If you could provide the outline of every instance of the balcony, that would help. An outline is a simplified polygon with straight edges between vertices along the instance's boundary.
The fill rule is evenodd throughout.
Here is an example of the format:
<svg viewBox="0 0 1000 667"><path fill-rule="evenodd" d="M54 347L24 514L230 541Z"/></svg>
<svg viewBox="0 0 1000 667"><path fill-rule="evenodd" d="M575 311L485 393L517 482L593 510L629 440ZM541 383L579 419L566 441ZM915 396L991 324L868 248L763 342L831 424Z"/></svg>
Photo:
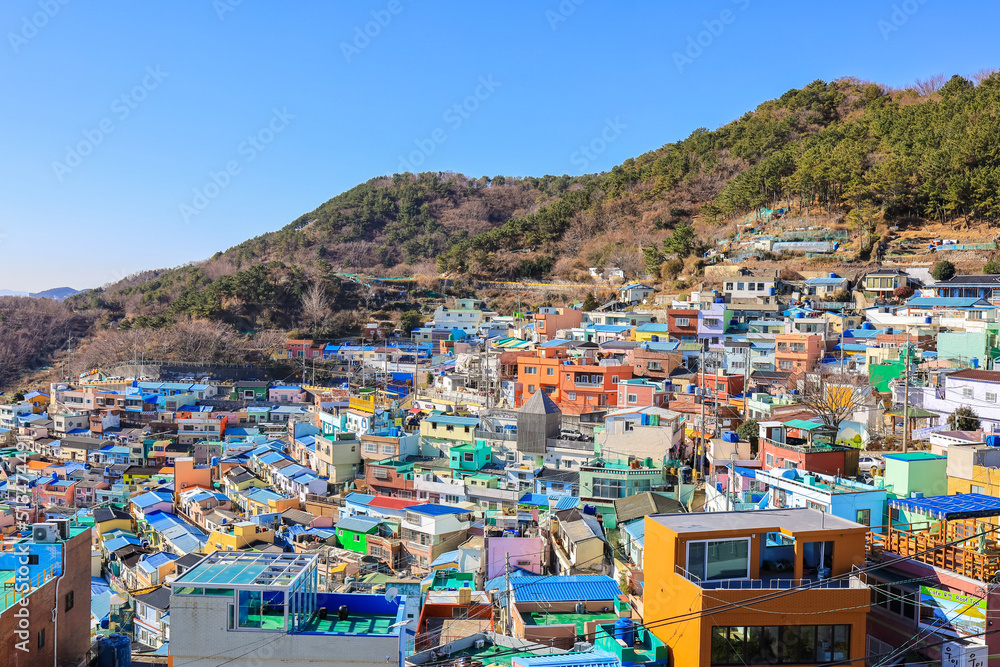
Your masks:
<svg viewBox="0 0 1000 667"><path fill-rule="evenodd" d="M765 576L755 579L729 579L703 580L679 566L675 566L675 572L703 589L724 590L778 590L799 588L818 589L867 589L867 585L856 574L846 578L831 579L827 578L809 577L798 579L777 575Z"/></svg>
<svg viewBox="0 0 1000 667"><path fill-rule="evenodd" d="M947 543L955 540L947 531L943 534L924 528L918 528L916 524L908 524L906 528L886 527L883 533L868 533L866 540L867 556L869 560L877 562L892 560L896 557L911 559L918 562L987 583L993 582L1000 569L1000 548L995 540L1000 526L980 522L982 535L956 546Z"/></svg>

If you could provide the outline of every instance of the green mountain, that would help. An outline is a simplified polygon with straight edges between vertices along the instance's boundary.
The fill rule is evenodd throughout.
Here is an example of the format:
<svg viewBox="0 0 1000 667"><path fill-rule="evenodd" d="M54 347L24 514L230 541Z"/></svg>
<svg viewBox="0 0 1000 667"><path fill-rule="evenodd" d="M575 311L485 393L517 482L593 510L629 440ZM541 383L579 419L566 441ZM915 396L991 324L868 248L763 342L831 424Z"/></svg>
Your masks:
<svg viewBox="0 0 1000 667"><path fill-rule="evenodd" d="M851 79L812 83L771 100L717 130L697 129L688 137L629 160L603 174L530 178L490 177L473 178L447 173L398 174L372 179L333 198L276 231L245 241L197 265L151 272L67 299L72 308L105 310L105 322L142 316L145 324L161 324L188 314L254 327L297 325L303 293L316 280L326 280L329 291L338 292L332 272L401 276L449 274L512 279L581 279L589 266L615 263L636 277L671 254L690 255L704 243L725 238L734 219L780 201L821 207L832 216L848 216L870 247L876 220L991 221L1000 216L1000 75L981 74L976 83L962 77L900 90ZM360 301L344 298L342 307L356 308Z"/></svg>

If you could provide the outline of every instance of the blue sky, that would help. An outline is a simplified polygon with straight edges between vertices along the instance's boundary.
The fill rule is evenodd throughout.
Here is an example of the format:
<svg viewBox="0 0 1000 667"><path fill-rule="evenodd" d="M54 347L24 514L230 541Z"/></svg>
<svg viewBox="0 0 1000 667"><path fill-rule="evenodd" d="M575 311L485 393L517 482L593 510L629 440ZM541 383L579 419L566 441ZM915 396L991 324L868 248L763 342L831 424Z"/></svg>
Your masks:
<svg viewBox="0 0 1000 667"><path fill-rule="evenodd" d="M965 74L1000 65L995 29L1000 9L995 3L841 1L834 3L744 1L599 3L595 0L487 3L380 0L362 2L219 0L143 3L108 0L97 6L77 0L6 0L0 7L0 288L35 291L58 286L94 287L143 269L192 262L284 224L358 182L407 168L457 171L472 175L537 175L600 171L703 127L715 128L793 87L849 75L899 86L933 74Z"/></svg>

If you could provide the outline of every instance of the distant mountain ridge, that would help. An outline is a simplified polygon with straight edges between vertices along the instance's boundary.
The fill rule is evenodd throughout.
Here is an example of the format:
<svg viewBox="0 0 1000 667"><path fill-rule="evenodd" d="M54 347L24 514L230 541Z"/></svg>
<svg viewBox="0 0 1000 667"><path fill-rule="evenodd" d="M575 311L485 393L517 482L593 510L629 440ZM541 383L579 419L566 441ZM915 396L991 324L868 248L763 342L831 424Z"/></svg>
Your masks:
<svg viewBox="0 0 1000 667"><path fill-rule="evenodd" d="M0 296L26 296L34 298L49 298L58 301L62 301L83 291L68 287L58 287L34 293L4 289L0 289Z"/></svg>

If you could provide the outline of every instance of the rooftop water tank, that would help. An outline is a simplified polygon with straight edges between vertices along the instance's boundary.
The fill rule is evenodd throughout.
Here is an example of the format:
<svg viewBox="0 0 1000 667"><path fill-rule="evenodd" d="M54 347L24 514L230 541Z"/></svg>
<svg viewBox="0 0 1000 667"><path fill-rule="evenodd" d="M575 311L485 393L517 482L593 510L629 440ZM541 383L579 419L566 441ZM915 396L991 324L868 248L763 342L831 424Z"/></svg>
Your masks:
<svg viewBox="0 0 1000 667"><path fill-rule="evenodd" d="M971 360L971 364L973 368L974 369L978 369L979 363L979 359L977 358L972 358Z"/></svg>
<svg viewBox="0 0 1000 667"><path fill-rule="evenodd" d="M932 318L931 316L927 316L926 318L925 316L925 323L927 324L931 324L932 322Z"/></svg>
<svg viewBox="0 0 1000 667"><path fill-rule="evenodd" d="M1000 435L990 435L985 437L985 441L988 446L995 447L1000 447Z"/></svg>
<svg viewBox="0 0 1000 667"><path fill-rule="evenodd" d="M614 628L614 638L622 641L627 647L633 647L635 639L634 624L630 618L620 618L615 621Z"/></svg>
<svg viewBox="0 0 1000 667"><path fill-rule="evenodd" d="M131 640L126 634L113 633L98 639L96 667L131 667Z"/></svg>
<svg viewBox="0 0 1000 667"><path fill-rule="evenodd" d="M800 319L804 318L805 314L806 313L800 312L796 312L795 317L796 319Z"/></svg>
<svg viewBox="0 0 1000 667"><path fill-rule="evenodd" d="M733 443L737 443L739 440L737 433L733 431L727 431L723 433L722 438L725 442Z"/></svg>
<svg viewBox="0 0 1000 667"><path fill-rule="evenodd" d="M828 274L828 276L830 279L834 279L838 278L837 274L832 272Z"/></svg>
<svg viewBox="0 0 1000 667"><path fill-rule="evenodd" d="M720 304L725 302L724 298L723 298L719 297L721 298L716 298L714 301L714 303Z"/></svg>

